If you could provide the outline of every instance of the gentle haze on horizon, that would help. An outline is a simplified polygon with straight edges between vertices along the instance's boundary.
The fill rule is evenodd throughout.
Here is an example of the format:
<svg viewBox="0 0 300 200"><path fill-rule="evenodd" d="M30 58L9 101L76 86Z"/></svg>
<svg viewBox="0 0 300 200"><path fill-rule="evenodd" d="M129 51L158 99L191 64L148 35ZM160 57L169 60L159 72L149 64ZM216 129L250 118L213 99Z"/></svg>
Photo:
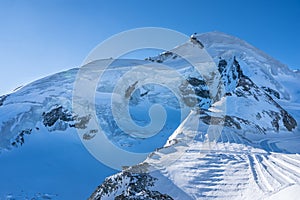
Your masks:
<svg viewBox="0 0 300 200"><path fill-rule="evenodd" d="M236 0L186 1L162 1L156 0L143 2L135 0L123 1L67 0L63 1L55 0L47 0L43 1L35 0L24 1L20 0L0 0L0 64L1 68L0 79L0 96L11 91L15 88L47 75L79 66L90 51L101 42L114 34L130 29L142 27L160 27L172 29L190 35L195 32L200 33L212 31L219 31L236 36L255 46L293 69L300 68L300 0L272 1L251 0L245 1Z"/></svg>

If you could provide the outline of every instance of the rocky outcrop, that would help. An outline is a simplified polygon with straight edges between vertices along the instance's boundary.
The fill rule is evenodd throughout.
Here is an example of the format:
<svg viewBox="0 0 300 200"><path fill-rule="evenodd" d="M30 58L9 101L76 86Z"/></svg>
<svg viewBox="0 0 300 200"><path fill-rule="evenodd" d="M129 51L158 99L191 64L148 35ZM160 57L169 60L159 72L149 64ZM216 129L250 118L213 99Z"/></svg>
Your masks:
<svg viewBox="0 0 300 200"><path fill-rule="evenodd" d="M90 115L84 116L79 116L71 112L67 109L60 105L56 105L51 109L47 112L44 112L42 115L43 119L43 123L45 127L53 127L55 124L60 123L55 129L56 130L60 130L62 127L64 131L67 127L73 127L79 129L83 129L87 128L87 125L91 117ZM91 134L95 134L95 131L92 131Z"/></svg>
<svg viewBox="0 0 300 200"><path fill-rule="evenodd" d="M290 131L292 131L295 127L296 129L297 124L296 120L286 111L285 110L281 110L281 114L283 123L286 128Z"/></svg>
<svg viewBox="0 0 300 200"><path fill-rule="evenodd" d="M2 95L4 96L0 96L0 106L2 106L4 102L9 95Z"/></svg>
<svg viewBox="0 0 300 200"><path fill-rule="evenodd" d="M182 98L184 102L187 106L192 107L198 106L202 108L207 108L211 105L211 100L208 88L205 81L200 76L198 77L188 77L185 82L182 83L179 87L180 93L181 91Z"/></svg>
<svg viewBox="0 0 300 200"><path fill-rule="evenodd" d="M237 102L239 98L243 98L248 99L247 101L251 102L251 101L255 104L260 104L260 102L268 102L270 110L266 108L263 110L248 110L249 117L243 118L244 113L237 113L238 116L223 116L222 120L217 120L213 117L209 118L208 116L202 116L202 120L206 123L212 123L215 121L219 121L225 126L229 127L236 126L234 127L240 130L241 124L254 126L259 132L264 133L268 130L272 130L279 133L280 128L284 128L289 131L291 131L296 128L297 124L296 120L273 99L280 99L279 92L264 86L259 87L247 76L243 72L237 59L234 57L228 61L224 59L220 58L218 65L218 69L221 75L222 80L225 86L228 96L236 95ZM270 121L270 124L265 127L256 122L264 121ZM251 113L255 114L257 118L251 121L250 118ZM244 104L239 106L245 106Z"/></svg>
<svg viewBox="0 0 300 200"><path fill-rule="evenodd" d="M280 93L268 87L262 86L262 89L271 96L276 98L279 99L280 99Z"/></svg>
<svg viewBox="0 0 300 200"><path fill-rule="evenodd" d="M173 198L166 194L162 194L158 191L152 189L156 182L157 178L152 177L149 173L141 172L136 171L136 168L145 167L139 165L132 168L124 170L120 173L110 177L106 178L104 182L99 186L89 199L90 200L100 200L105 197L112 198L116 200L121 200L125 199L132 200L138 200L142 199L153 200L172 200Z"/></svg>
<svg viewBox="0 0 300 200"><path fill-rule="evenodd" d="M42 114L43 118L43 123L47 128L47 126L50 127L52 126L59 120L66 122L69 122L74 120L74 118L70 112L59 105L53 108L49 111Z"/></svg>
<svg viewBox="0 0 300 200"><path fill-rule="evenodd" d="M152 62L163 63L165 60L170 59L175 59L179 56L178 55L172 52L168 51L167 51L165 52L164 52L160 54L157 56L153 57L149 57L144 60L147 60Z"/></svg>
<svg viewBox="0 0 300 200"><path fill-rule="evenodd" d="M32 131L32 129L24 129L26 130L22 130L15 138L12 142L11 145L15 147L18 147L23 145L25 141L24 138L25 135L30 135Z"/></svg>

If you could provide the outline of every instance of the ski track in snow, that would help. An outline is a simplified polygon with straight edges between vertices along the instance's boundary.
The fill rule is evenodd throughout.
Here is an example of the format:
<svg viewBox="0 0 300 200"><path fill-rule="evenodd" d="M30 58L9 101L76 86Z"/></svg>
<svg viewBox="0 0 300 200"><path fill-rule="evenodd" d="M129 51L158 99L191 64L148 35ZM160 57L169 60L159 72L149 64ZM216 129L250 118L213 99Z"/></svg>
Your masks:
<svg viewBox="0 0 300 200"><path fill-rule="evenodd" d="M260 199L275 194L285 188L300 183L300 156L297 154L290 154L273 152L272 142L268 141L263 145L269 145L258 148L249 145L249 142L233 132L222 133L218 143L195 142L190 145L181 158L168 166L162 165L158 165L156 160L149 158L149 163L155 163L159 169L161 174L171 180L180 188L194 199ZM161 159L166 155L161 152L155 152ZM173 147L179 151L181 147ZM267 151L263 149L272 150Z"/></svg>

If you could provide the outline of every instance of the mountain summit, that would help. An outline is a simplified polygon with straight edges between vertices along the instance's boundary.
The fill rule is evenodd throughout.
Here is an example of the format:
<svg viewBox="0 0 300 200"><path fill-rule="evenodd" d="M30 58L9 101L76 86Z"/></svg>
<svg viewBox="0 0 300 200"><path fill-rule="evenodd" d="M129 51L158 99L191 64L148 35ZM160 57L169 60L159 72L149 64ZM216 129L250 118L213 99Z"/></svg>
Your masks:
<svg viewBox="0 0 300 200"><path fill-rule="evenodd" d="M159 55L142 60L116 59L103 74L95 92L95 109L99 124L112 144L129 152L149 154L145 161L133 166L127 166L119 173L94 159L84 147L81 140L93 141L99 130L87 128L92 116L74 112L72 108L72 100L78 68L55 74L36 81L0 98L0 159L1 181L0 198L71 199L81 199L89 197L91 199L257 199L277 197L284 194L295 195L299 191L300 175L300 159L299 152L300 132L299 125L300 91L298 86L300 74L291 70L285 65L240 39L218 32L213 32L192 36L189 41ZM114 112L111 108L111 99L115 94L121 102L128 101L130 115L136 124L146 127L151 120L147 114L152 104L159 104L163 106L167 115L166 124L160 133L146 139L127 134L116 122ZM141 85L136 76L129 77L124 96L115 92L114 87L127 72L152 63L165 65L176 71L183 78L174 80L173 74L165 73L164 68L154 69L159 73L164 74L164 83L172 84L180 95L179 100L170 89L154 84ZM197 72L194 67L176 52L184 52L187 56L193 48L205 49L215 63L217 71L204 74ZM96 60L83 67L101 66L106 60ZM194 107L187 113L182 114L180 99L187 108ZM89 77L81 77L86 82L98 78L92 71ZM83 136L77 134L77 130L83 130Z"/></svg>

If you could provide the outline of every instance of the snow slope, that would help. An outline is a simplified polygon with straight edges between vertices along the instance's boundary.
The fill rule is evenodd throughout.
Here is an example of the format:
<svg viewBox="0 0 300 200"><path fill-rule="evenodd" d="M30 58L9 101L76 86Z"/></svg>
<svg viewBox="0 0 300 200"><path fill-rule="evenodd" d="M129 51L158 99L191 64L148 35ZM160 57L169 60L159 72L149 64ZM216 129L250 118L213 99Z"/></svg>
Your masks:
<svg viewBox="0 0 300 200"><path fill-rule="evenodd" d="M95 95L95 108L99 124L112 144L124 150L135 153L149 154L145 161L118 173L95 159L82 144L82 140L91 140L97 137L97 131L87 128L91 116L77 114L72 108L72 100L75 80L79 69L73 69L38 80L8 95L0 96L0 199L86 199L92 194L91 199L143 199L246 199L279 198L283 195L297 195L300 175L299 164L300 121L299 106L300 100L298 82L300 74L290 70L284 65L243 41L222 33L214 32L192 37L192 40L158 56L142 60L113 60L112 64L103 74L96 88ZM147 139L136 137L127 133L119 127L114 117L111 101L116 95L121 102L129 102L129 113L136 125L147 126L151 120L147 113L153 104L161 104L167 114L166 122L159 133ZM204 67L207 72L205 76L201 74L185 60L174 52L180 52L187 55L203 46L212 57L218 70L217 74ZM180 78L160 67L150 71L152 84L142 84L149 80L140 66L158 63L168 66L178 74ZM135 75L128 77L122 88L130 94L115 92L115 87L129 70L134 70ZM98 78L93 70L79 79L88 82ZM84 66L102 66L108 60L96 60ZM162 87L162 82L173 87ZM92 193L95 187L103 181L103 183ZM78 134L77 130L84 131L83 135ZM122 111L120 106L114 111Z"/></svg>
<svg viewBox="0 0 300 200"><path fill-rule="evenodd" d="M0 169L1 173L0 186L0 199L10 198L15 199L33 198L40 199L46 198L57 199L83 199L89 196L100 181L117 171L103 164L94 158L82 144L76 129L82 129L88 131L82 138L90 138L93 133L86 129L86 125L89 121L89 116L80 116L72 111L72 98L74 86L74 82L78 72L77 68L52 75L34 82L8 95L0 97L0 131L1 135L0 144ZM167 122L160 133L146 140L130 136L119 128L113 118L112 111L110 107L114 86L118 80L129 70L142 64L150 63L149 61L129 60L116 60L104 73L95 93L96 111L100 125L105 132L111 143L127 151L147 154L159 147L163 146L165 142L179 125L181 115L178 102L169 90L158 85L147 85L137 89L132 94L137 97L130 100L130 110L134 121L140 125L146 125L149 121L149 116L143 113L152 105L158 102L163 102L168 115ZM103 61L99 60L88 65L102 65ZM92 70L88 79L95 75ZM147 96L140 96L147 90Z"/></svg>
<svg viewBox="0 0 300 200"><path fill-rule="evenodd" d="M207 109L204 105L201 109L193 110L169 138L164 147L157 150L148 156L146 160L140 164L124 170L120 173L107 178L95 191L89 199L120 199L124 198L133 199L192 199L270 199L295 198L299 195L300 173L300 132L298 126L299 122L299 89L297 85L299 78L299 73L293 72L284 65L254 47L239 39L222 33L214 32L196 36L213 58L216 63L225 87L226 93L210 102ZM151 61L177 66L184 62L171 50L157 57L147 58ZM225 113L220 110L226 104L227 108ZM183 44L177 48L186 48L187 44ZM222 130L221 133L213 130Z"/></svg>
<svg viewBox="0 0 300 200"><path fill-rule="evenodd" d="M72 86L78 69L74 69L68 71L56 74L37 81L30 84L7 96L0 107L0 111L1 115L0 120L1 127L0 152L0 199L82 199L87 198L100 179L104 179L108 175L117 172L100 163L88 153L82 144L77 134L75 129L69 128L67 123L63 117L63 112L54 114L46 121L45 113L58 108L70 109L71 105ZM51 120L56 123L49 127Z"/></svg>

